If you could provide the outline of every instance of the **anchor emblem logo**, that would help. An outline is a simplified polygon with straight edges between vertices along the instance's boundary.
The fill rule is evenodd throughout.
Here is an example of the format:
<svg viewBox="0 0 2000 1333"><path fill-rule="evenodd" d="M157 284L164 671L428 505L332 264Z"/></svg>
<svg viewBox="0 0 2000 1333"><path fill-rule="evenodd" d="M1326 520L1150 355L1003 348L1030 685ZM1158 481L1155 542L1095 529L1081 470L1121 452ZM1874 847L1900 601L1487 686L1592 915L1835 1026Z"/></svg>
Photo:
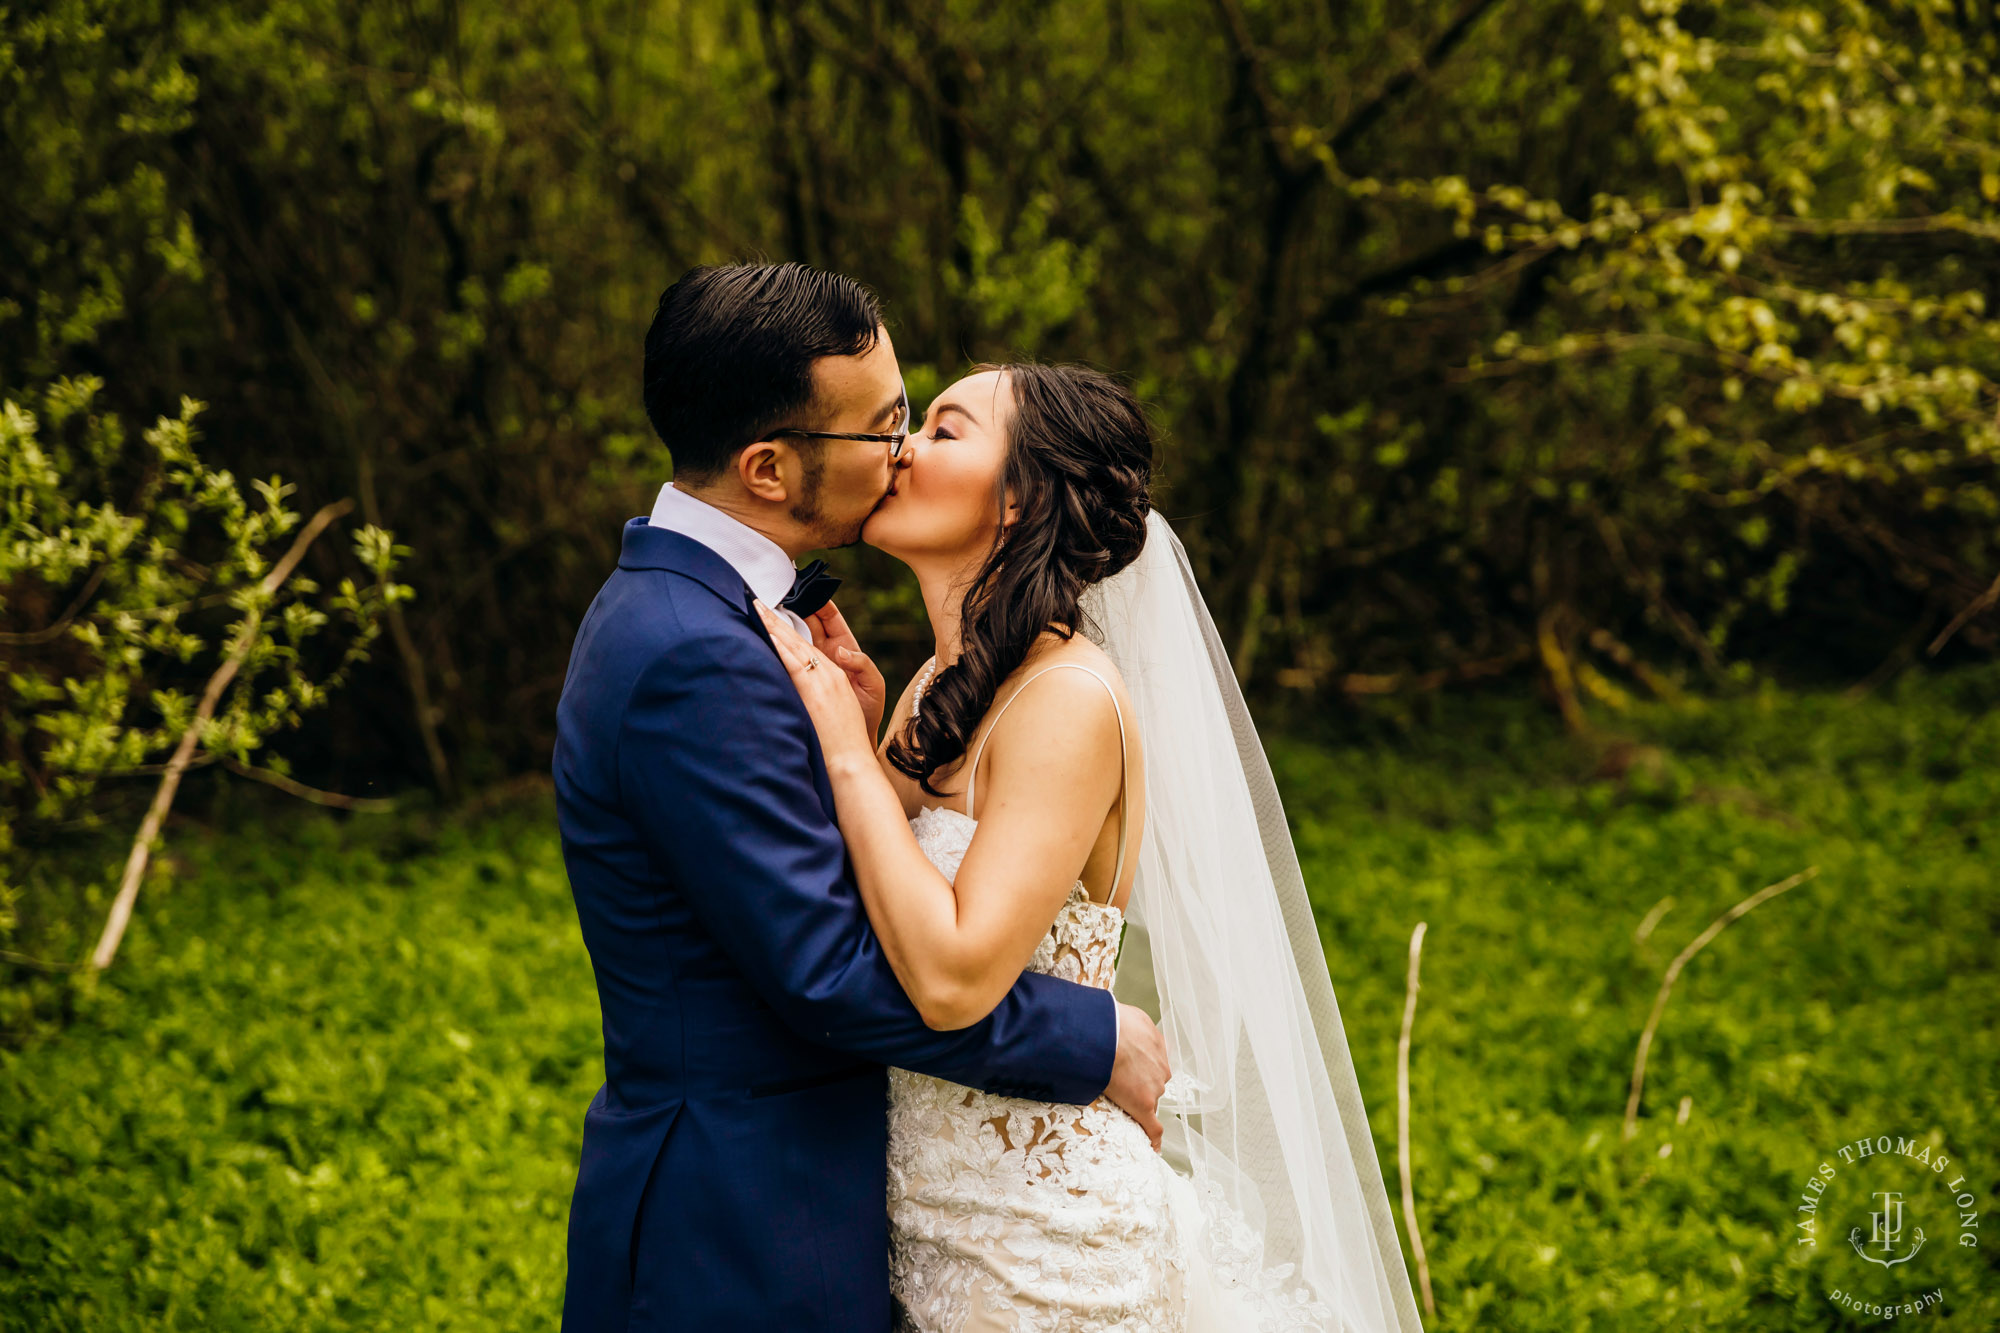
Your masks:
<svg viewBox="0 0 2000 1333"><path fill-rule="evenodd" d="M1923 1246L1925 1237L1921 1227L1913 1228L1913 1240L1907 1252L1895 1257L1894 1252L1903 1235L1904 1225L1903 1195L1899 1192L1879 1191L1871 1196L1881 1204L1881 1211L1871 1213L1872 1232L1865 1245L1861 1238L1861 1229L1857 1226L1850 1231L1850 1241L1857 1254L1868 1262L1888 1268L1910 1261ZM1869 1253L1868 1248L1878 1246L1883 1253L1880 1257Z"/></svg>

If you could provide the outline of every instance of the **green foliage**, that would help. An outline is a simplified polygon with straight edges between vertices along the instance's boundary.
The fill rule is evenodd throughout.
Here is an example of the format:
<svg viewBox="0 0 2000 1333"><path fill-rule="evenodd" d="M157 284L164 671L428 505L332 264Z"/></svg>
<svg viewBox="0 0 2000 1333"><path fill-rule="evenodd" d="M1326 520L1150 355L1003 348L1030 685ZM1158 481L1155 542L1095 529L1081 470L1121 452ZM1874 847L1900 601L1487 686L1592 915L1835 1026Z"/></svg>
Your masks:
<svg viewBox="0 0 2000 1333"><path fill-rule="evenodd" d="M1309 701L1534 667L1563 695L1620 702L1630 660L1726 683L1766 669L1850 677L1914 656L1996 573L1992 303L2000 222L1995 27L1981 2L1821 0L1770 7L1645 0L1429 0L1394 6L1239 0L915 6L904 0L656 0L620 7L206 1L174 6L73 1L0 16L0 175L12 183L0 245L0 385L104 374L128 417L190 392L224 406L206 421L211 456L246 477L281 470L311 494L359 494L366 519L414 538L407 637L337 705L401 727L334 727L328 758L359 774L473 773L542 766L568 638L615 555L619 520L643 509L669 468L638 407L635 354L656 293L692 262L796 257L856 274L881 290L912 385L941 386L973 359L1076 358L1130 373L1165 428L1162 505L1178 519L1235 659L1254 692ZM903 667L925 656L900 620L913 604L893 564L862 551L837 557L870 590L861 625ZM1958 628L1947 651L1976 658L1998 646L1991 606Z"/></svg>
<svg viewBox="0 0 2000 1333"><path fill-rule="evenodd" d="M1480 270L1383 301L1400 318L1478 309L1494 290L1546 266L1547 306L1474 350L1456 376L1501 403L1554 392L1569 423L1536 409L1556 447L1521 420L1496 463L1614 561L1632 590L1648 597L1656 627L1677 633L1697 656L1716 663L1746 612L1785 616L1792 587L1812 561L1811 530L1826 529L1904 565L1913 587L1934 586L1919 563L1956 576L1968 597L1996 564L2000 387L1986 248L2000 238L2000 163L1991 33L1941 4L1843 2L1768 9L1651 1L1615 15L1622 64L1610 82L1634 118L1635 141L1660 171L1653 179L1593 194L1582 211L1502 181L1349 178L1323 136L1298 131L1339 189L1356 200L1424 203L1494 258ZM1586 395L1669 377L1674 386L1618 431L1579 431ZM1700 627L1663 599L1661 541L1677 544L1679 593L1713 609ZM1470 526L1512 502L1491 490L1458 507ZM1936 512L1965 545L1929 548ZM1554 598L1579 597L1581 573L1559 569ZM1796 535L1775 541L1774 517Z"/></svg>
<svg viewBox="0 0 2000 1333"><path fill-rule="evenodd" d="M241 664L200 725L195 762L247 761L277 733L296 726L366 657L386 608L410 594L389 578L403 549L372 525L355 533L354 556L368 578L344 578L326 595L312 578L274 568L302 518L285 503L293 488L276 479L252 482L253 500L230 472L211 468L196 453L193 423L203 404L183 399L178 417L159 419L135 447L115 415L97 410L99 380L59 380L45 391L41 419L10 399L0 404L0 620L5 658L0 687L0 942L11 936L20 880L14 842L24 833L39 843L57 826L89 826L96 816L90 800L106 777L134 774L173 751L200 714L202 687L226 660ZM313 670L308 645L337 615L350 629L344 650L330 666Z"/></svg>
<svg viewBox="0 0 2000 1333"><path fill-rule="evenodd" d="M1910 681L1890 699L1776 695L1637 712L1625 776L1605 781L1530 699L1443 700L1437 725L1391 743L1273 746L1387 1177L1395 1182L1395 1055L1409 929L1429 921L1412 1077L1415 1190L1440 1305L1435 1330L1813 1330L1859 1326L1823 1300L1838 1251L1805 1254L1793 1241L1800 1182L1839 1145L1877 1130L1941 1143L1965 1167L1987 1213L2000 1182L2000 1037L1990 846L2000 835L2000 679L1989 669ZM559 1305L566 1210L582 1111L601 1076L595 997L545 803L465 827L293 817L184 845L182 869L69 1028L0 1059L0 1328L547 1328ZM1809 863L1822 875L1734 924L1681 978L1656 1044L1639 1137L1623 1146L1618 1131L1636 1037L1667 959L1727 905ZM1990 1329L2000 1314L1994 1251L1935 1245L1927 1285L1948 1288L1943 1328Z"/></svg>
<svg viewBox="0 0 2000 1333"><path fill-rule="evenodd" d="M533 819L498 819L474 835L407 824L352 826L297 815L193 848L178 883L140 914L119 963L57 1040L0 1057L0 1328L26 1330L549 1328L560 1304L564 1228L582 1112L601 1077L595 995L544 809Z"/></svg>
<svg viewBox="0 0 2000 1333"><path fill-rule="evenodd" d="M171 137L190 128L199 85L177 53L158 41L164 20L154 5L115 6L88 0L62 0L0 15L0 156L9 185L4 231L9 259L0 282L0 329L6 330L0 389L53 378L118 325L154 312L186 314L199 309L182 295L204 277L203 253L188 209L173 197L167 169Z"/></svg>
<svg viewBox="0 0 2000 1333"><path fill-rule="evenodd" d="M245 477L281 471L308 495L357 495L365 520L400 533L421 532L404 575L428 594L413 610L426 673L451 697L462 674L480 707L453 712L454 740L478 747L487 716L510 728L521 708L496 702L508 691L561 672L560 646L605 568L630 501L609 489L630 475L605 440L644 428L629 382L631 320L662 283L650 263L626 276L639 244L632 221L616 216L613 107L589 92L606 47L581 44L586 14L321 3L156 5L77 0L51 11L10 9L0 17L0 176L21 184L1 225L0 388L89 372L106 377L116 410L147 415L185 390L219 405L206 419L210 458ZM414 728L404 670L365 673L347 723L377 712ZM346 736L393 735L379 727L346 725L321 744L340 750Z"/></svg>
<svg viewBox="0 0 2000 1333"><path fill-rule="evenodd" d="M1867 1278L1830 1218L1813 1249L1796 1243L1803 1181L1842 1144L1883 1133L1921 1139L1960 1163L1987 1219L2000 1183L2000 986L1990 962L1997 939L1991 850L2000 834L2000 675L1987 668L1907 681L1890 700L1763 692L1727 703L1635 710L1628 740L1594 758L1509 702L1442 701L1430 725L1387 746L1280 746L1274 754L1392 1192L1395 1058L1409 931L1427 920L1411 1075L1414 1185L1440 1311L1432 1330L1801 1330L1876 1326L1832 1309L1827 1289L1948 1290L1942 1327L1986 1330L2000 1320L2000 1269L1988 1236L1976 1251L1955 1249L1956 1222L1926 1194L1924 1278ZM1621 1142L1621 1122L1638 1034L1669 959L1732 904L1811 864L1822 873L1736 922L1691 961L1671 997L1653 1050L1637 1139ZM1868 1200L1848 1194L1848 1219L1868 1228ZM1585 776L1623 766L1616 781Z"/></svg>

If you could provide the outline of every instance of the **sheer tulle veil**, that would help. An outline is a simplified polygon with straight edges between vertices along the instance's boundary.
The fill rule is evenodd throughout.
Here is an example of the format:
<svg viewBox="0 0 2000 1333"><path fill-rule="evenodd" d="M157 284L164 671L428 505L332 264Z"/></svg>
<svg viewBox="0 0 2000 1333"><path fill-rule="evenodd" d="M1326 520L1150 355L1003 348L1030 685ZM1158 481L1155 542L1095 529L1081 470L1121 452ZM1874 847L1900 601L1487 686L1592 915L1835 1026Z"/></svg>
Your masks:
<svg viewBox="0 0 2000 1333"><path fill-rule="evenodd" d="M1123 675L1144 741L1148 815L1118 971L1119 997L1159 1015L1177 1071L1161 1105L1188 1241L1197 1289L1190 1294L1191 1328L1270 1328L1412 1333L1421 1327L1322 948L1269 764L1180 542L1162 515L1152 512L1143 551L1131 566L1086 592L1083 606L1092 632Z"/></svg>

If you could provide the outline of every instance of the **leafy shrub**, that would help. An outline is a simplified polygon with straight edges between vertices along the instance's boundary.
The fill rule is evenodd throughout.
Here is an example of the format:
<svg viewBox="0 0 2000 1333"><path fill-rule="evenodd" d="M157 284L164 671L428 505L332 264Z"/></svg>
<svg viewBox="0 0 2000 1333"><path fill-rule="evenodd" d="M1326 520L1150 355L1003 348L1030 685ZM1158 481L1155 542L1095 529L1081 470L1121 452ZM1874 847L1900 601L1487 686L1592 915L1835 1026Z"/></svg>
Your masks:
<svg viewBox="0 0 2000 1333"><path fill-rule="evenodd" d="M313 540L352 503L331 505L307 521L285 503L293 488L276 479L253 482L254 503L231 473L205 465L194 449L198 403L184 399L178 417L160 419L134 448L117 416L95 410L101 381L58 380L44 395L41 420L11 399L0 405L0 635L0 921L0 943L15 931L20 857L30 854L59 828L90 827L98 817L91 800L106 777L145 773L159 759L160 792L139 840L141 858L187 767L218 761L286 783L283 773L253 769L248 761L270 738L322 706L379 634L381 612L409 593L389 577L400 551L389 534L369 525L355 534L353 555L369 577L344 579L326 596L312 578L293 572ZM337 616L351 628L345 649L329 667L313 671L308 645ZM135 892L143 861L124 881ZM43 915L61 916L54 904L41 903Z"/></svg>

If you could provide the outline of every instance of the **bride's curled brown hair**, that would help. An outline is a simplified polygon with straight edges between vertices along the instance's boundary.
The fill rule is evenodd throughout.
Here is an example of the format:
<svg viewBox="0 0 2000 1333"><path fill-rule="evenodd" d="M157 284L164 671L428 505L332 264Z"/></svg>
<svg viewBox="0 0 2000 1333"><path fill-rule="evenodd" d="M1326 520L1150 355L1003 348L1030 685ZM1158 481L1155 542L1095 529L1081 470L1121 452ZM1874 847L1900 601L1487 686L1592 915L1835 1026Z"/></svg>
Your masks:
<svg viewBox="0 0 2000 1333"><path fill-rule="evenodd" d="M961 612L961 653L956 662L937 671L922 696L918 713L889 743L889 761L933 796L942 795L931 783L936 773L959 760L1001 685L1021 664L1044 631L1069 638L1080 628L1079 600L1085 588L1122 570L1137 557L1145 541L1153 451L1152 435L1140 403L1122 383L1105 373L1075 365L1013 364L978 368L1005 371L1015 409L996 508L1002 515L1010 503L1019 505L1019 516L1001 533L966 591Z"/></svg>

